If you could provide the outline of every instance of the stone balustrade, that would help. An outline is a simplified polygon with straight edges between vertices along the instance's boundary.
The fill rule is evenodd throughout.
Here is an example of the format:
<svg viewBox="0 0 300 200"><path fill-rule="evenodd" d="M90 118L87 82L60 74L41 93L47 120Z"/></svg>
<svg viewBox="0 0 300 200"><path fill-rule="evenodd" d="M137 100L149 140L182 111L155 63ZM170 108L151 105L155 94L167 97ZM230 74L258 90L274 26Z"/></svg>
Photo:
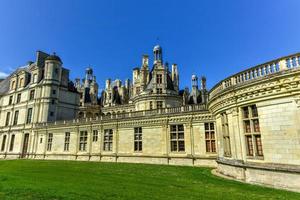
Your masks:
<svg viewBox="0 0 300 200"><path fill-rule="evenodd" d="M145 117L158 115L165 114L172 114L188 112L207 111L207 105L205 104L196 104L194 105L188 105L177 107L166 108L150 110L140 111L128 112L116 113L104 115L94 118L86 118L60 121L50 122L44 123L40 123L35 127L42 127L50 125L56 125L73 124L90 122L102 120L120 119L124 119L138 117Z"/></svg>
<svg viewBox="0 0 300 200"><path fill-rule="evenodd" d="M295 68L300 68L300 53L299 53L284 57L265 63L248 69L231 76L223 80L217 84L210 90L209 94L209 98L212 98L217 94L224 90L233 86L240 85L253 80L259 79L266 78L271 75L282 72L282 71L291 70Z"/></svg>

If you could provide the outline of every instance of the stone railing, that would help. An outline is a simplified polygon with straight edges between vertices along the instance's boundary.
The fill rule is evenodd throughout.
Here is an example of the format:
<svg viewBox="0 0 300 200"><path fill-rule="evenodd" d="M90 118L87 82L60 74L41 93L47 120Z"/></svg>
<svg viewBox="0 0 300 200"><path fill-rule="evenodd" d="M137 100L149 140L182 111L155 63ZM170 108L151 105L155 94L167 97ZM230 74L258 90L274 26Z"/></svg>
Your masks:
<svg viewBox="0 0 300 200"><path fill-rule="evenodd" d="M209 94L209 98L213 97L220 92L224 90L233 86L243 84L250 81L257 79L261 79L267 77L268 77L273 74L279 73L283 71L290 70L296 68L300 68L300 53L299 53L284 57L265 63L248 69L238 73L223 80L217 84L210 90Z"/></svg>
<svg viewBox="0 0 300 200"><path fill-rule="evenodd" d="M196 104L194 105L188 105L177 107L166 108L150 110L138 111L130 112L116 113L104 115L94 118L86 118L60 121L50 122L40 123L35 126L38 127L42 127L50 125L69 125L79 123L83 123L100 121L104 120L121 119L125 119L137 117L146 117L164 114L175 114L188 112L207 111L207 105L205 104Z"/></svg>

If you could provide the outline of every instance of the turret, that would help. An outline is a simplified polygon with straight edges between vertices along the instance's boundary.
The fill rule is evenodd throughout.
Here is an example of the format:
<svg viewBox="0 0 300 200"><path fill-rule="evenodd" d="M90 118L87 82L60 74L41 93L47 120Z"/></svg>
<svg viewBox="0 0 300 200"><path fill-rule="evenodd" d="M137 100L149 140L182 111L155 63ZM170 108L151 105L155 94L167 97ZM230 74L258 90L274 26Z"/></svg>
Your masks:
<svg viewBox="0 0 300 200"><path fill-rule="evenodd" d="M206 90L206 78L207 77L203 76L201 78L201 90Z"/></svg>
<svg viewBox="0 0 300 200"><path fill-rule="evenodd" d="M179 76L178 71L177 64L172 64L172 70L171 75L172 81L174 85L174 88L177 92L179 89Z"/></svg>
<svg viewBox="0 0 300 200"><path fill-rule="evenodd" d="M202 103L206 103L208 99L208 93L206 87L206 78L207 77L203 76L201 78L201 93Z"/></svg>
<svg viewBox="0 0 300 200"><path fill-rule="evenodd" d="M143 55L142 60L142 66L148 68L149 64L149 56L147 55Z"/></svg>
<svg viewBox="0 0 300 200"><path fill-rule="evenodd" d="M80 81L80 78L76 78L75 81L75 86L78 90L81 86Z"/></svg>
<svg viewBox="0 0 300 200"><path fill-rule="evenodd" d="M192 90L197 89L198 89L198 77L196 75L192 75L192 81L191 79L192 83Z"/></svg>
<svg viewBox="0 0 300 200"><path fill-rule="evenodd" d="M130 88L130 79L126 79L125 82L125 88L128 89Z"/></svg>
<svg viewBox="0 0 300 200"><path fill-rule="evenodd" d="M86 67L85 76L85 84L84 82L85 86L85 87L89 87L91 82L92 82L93 78L93 72L92 68L88 67L87 69Z"/></svg>
<svg viewBox="0 0 300 200"><path fill-rule="evenodd" d="M109 89L111 86L111 79L107 79L106 82L106 87L104 88Z"/></svg>
<svg viewBox="0 0 300 200"><path fill-rule="evenodd" d="M163 62L162 55L162 48L158 45L156 45L153 50L154 56L154 64L158 62L162 62L161 63Z"/></svg>
<svg viewBox="0 0 300 200"><path fill-rule="evenodd" d="M133 71L133 84L135 84L139 77L140 72L139 68L134 68Z"/></svg>
<svg viewBox="0 0 300 200"><path fill-rule="evenodd" d="M46 81L50 82L54 81L59 82L61 78L61 74L62 68L61 70L62 62L61 60L54 52L53 55L48 56L45 60L45 66L44 77Z"/></svg>

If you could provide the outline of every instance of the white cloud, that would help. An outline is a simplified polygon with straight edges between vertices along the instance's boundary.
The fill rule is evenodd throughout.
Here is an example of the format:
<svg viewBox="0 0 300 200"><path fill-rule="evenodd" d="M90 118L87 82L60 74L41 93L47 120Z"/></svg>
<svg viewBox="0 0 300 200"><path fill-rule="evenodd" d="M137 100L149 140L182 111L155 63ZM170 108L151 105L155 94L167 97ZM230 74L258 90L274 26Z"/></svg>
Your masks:
<svg viewBox="0 0 300 200"><path fill-rule="evenodd" d="M5 78L9 75L7 73L3 72L0 71L0 78Z"/></svg>

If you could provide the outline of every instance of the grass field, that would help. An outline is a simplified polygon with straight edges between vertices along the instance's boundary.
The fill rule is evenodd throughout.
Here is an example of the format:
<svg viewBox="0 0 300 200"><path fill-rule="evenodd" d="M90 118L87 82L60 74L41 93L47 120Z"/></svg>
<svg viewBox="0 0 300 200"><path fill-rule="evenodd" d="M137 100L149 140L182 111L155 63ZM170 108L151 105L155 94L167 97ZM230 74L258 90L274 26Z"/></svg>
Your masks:
<svg viewBox="0 0 300 200"><path fill-rule="evenodd" d="M300 194L245 184L239 182L227 180L211 175L209 168L186 167L172 166L137 164L105 163L85 162L63 161L12 160L14 161L0 161L0 199L88 199L152 199L178 199L182 200L187 199L207 200L216 199L286 199L300 199Z"/></svg>

